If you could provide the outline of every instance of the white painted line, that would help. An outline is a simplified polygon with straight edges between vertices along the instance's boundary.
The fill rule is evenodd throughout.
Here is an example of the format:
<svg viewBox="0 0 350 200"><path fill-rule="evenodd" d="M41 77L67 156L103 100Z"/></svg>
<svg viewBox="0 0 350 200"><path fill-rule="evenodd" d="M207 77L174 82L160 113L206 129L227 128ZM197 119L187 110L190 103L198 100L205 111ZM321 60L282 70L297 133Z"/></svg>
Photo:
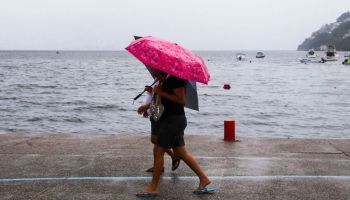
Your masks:
<svg viewBox="0 0 350 200"><path fill-rule="evenodd" d="M145 180L149 180L152 178L150 177L135 176L137 177L58 177L36 178L8 178L0 179L0 183L13 182L23 182L46 181L74 181L93 180L100 181L98 180L108 181L106 180L113 181L132 181ZM296 176L298 175L292 176L277 175L275 176L210 176L209 178L212 180L272 180L276 179L295 180L306 179L313 180L318 179L329 180L333 179L338 180L350 180L350 176ZM199 178L196 176L168 176L166 177L161 177L161 179L166 180L196 180Z"/></svg>

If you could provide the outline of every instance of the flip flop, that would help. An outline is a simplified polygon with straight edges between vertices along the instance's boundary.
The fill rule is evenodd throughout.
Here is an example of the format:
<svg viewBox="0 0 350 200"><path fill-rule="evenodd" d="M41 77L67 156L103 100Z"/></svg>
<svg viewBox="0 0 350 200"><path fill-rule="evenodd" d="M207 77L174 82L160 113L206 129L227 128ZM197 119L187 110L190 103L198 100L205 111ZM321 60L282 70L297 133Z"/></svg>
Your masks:
<svg viewBox="0 0 350 200"><path fill-rule="evenodd" d="M180 159L176 159L172 161L172 171L175 171L179 166L181 160Z"/></svg>
<svg viewBox="0 0 350 200"><path fill-rule="evenodd" d="M141 198L146 197L157 197L161 195L157 193L143 192L141 193L137 193L136 196Z"/></svg>
<svg viewBox="0 0 350 200"><path fill-rule="evenodd" d="M205 188L201 189L198 189L192 192L195 194L198 195L208 194L211 194L216 192L216 188Z"/></svg>

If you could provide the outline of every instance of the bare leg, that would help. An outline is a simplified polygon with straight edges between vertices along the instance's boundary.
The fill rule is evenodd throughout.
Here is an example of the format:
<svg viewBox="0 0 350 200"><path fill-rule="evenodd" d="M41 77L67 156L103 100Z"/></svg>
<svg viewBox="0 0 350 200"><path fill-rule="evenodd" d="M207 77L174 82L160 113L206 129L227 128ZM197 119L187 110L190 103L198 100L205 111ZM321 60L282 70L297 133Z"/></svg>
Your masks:
<svg viewBox="0 0 350 200"><path fill-rule="evenodd" d="M152 180L150 185L144 189L144 191L137 194L148 193L158 194L159 193L158 189L158 185L160 177L162 172L164 161L164 157L165 149L156 145L155 144L154 153L154 170Z"/></svg>
<svg viewBox="0 0 350 200"><path fill-rule="evenodd" d="M162 170L164 163L164 157L165 149L161 147L156 145L154 151L154 171L152 179L151 186L155 188L158 188L158 184Z"/></svg>
<svg viewBox="0 0 350 200"><path fill-rule="evenodd" d="M154 170L151 183L148 187L146 187L144 191L139 194L146 192L153 193L159 193L158 189L158 185L160 177L162 172L164 161L164 157L165 149L159 146L155 145L154 152Z"/></svg>
<svg viewBox="0 0 350 200"><path fill-rule="evenodd" d="M172 149L166 149L166 151L165 151L172 159L173 160L177 159Z"/></svg>
<svg viewBox="0 0 350 200"><path fill-rule="evenodd" d="M185 146L180 146L182 147L177 147L173 149L176 156L180 158L196 173L199 178L200 182L199 185L199 189L203 189L204 188L211 183L211 182L204 172L201 168L200 166L193 156L186 150Z"/></svg>

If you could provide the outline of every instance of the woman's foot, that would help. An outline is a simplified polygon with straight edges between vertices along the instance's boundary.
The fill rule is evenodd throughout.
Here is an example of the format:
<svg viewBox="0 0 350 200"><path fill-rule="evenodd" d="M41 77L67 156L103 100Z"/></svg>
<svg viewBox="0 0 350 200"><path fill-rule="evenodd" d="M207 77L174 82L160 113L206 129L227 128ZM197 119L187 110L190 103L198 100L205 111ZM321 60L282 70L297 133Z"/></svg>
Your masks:
<svg viewBox="0 0 350 200"><path fill-rule="evenodd" d="M198 189L201 190L205 188L207 187L205 186L207 186L212 182L207 178L203 179L200 179L200 183L199 184Z"/></svg>
<svg viewBox="0 0 350 200"><path fill-rule="evenodd" d="M175 171L179 166L181 160L179 159L175 159L173 160L172 161L172 171Z"/></svg>
<svg viewBox="0 0 350 200"><path fill-rule="evenodd" d="M149 187L147 188L146 188L141 192L136 193L136 196L139 197L155 197L159 196L159 191L157 189L153 189Z"/></svg>
<svg viewBox="0 0 350 200"><path fill-rule="evenodd" d="M212 182L207 178L203 179L201 179L199 185L197 189L193 191L193 193L199 195L206 194L210 194L215 192L216 190L216 188L207 188L207 186Z"/></svg>
<svg viewBox="0 0 350 200"><path fill-rule="evenodd" d="M146 172L150 172L153 173L154 171L154 167L152 167L148 169L147 168ZM162 172L164 172L164 168L163 167Z"/></svg>

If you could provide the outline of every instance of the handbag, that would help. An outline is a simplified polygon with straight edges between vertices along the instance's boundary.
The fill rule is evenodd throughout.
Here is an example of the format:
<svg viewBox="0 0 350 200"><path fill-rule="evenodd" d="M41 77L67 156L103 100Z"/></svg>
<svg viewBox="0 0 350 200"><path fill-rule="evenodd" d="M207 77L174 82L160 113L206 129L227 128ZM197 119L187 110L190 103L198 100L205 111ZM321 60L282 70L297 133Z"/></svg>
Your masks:
<svg viewBox="0 0 350 200"><path fill-rule="evenodd" d="M152 117L154 121L158 121L161 117L164 111L164 107L162 103L161 104L161 99L160 95L158 95L154 94L154 96L150 106L151 116Z"/></svg>

